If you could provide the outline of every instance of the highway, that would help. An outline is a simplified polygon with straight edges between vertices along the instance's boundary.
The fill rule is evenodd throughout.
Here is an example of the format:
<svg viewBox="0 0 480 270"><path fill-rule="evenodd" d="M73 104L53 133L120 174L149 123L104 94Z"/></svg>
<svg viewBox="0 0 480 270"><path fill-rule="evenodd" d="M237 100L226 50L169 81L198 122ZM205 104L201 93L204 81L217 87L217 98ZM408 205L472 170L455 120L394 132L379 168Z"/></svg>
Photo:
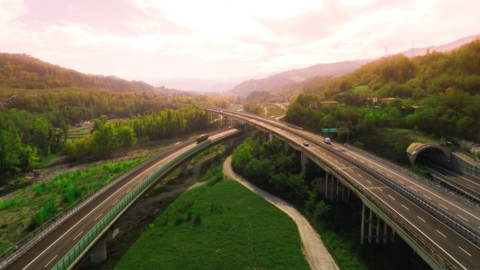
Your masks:
<svg viewBox="0 0 480 270"><path fill-rule="evenodd" d="M183 143L176 147L175 150L160 158L154 162L150 162L149 166L129 175L110 187L107 192L102 193L87 204L77 212L43 238L24 254L10 264L6 269L49 269L55 265L77 242L84 235L88 232L120 201L125 197L138 185L148 177L175 157L196 145L196 143ZM240 132L236 129L230 129L213 135L209 138L212 142L208 147L217 143Z"/></svg>
<svg viewBox="0 0 480 270"><path fill-rule="evenodd" d="M456 188L461 192L465 193L470 194L478 200L480 200L480 177L475 176L467 174L464 174L447 169L428 161L423 160L418 162L424 169L428 170L434 179L441 181Z"/></svg>
<svg viewBox="0 0 480 270"><path fill-rule="evenodd" d="M323 137L303 130L293 129L284 123L244 113L222 110L209 109L210 111L230 116L274 134L299 148L315 161L325 164L346 180L356 190L358 194L379 205L384 212L388 212L394 223L407 230L406 235L415 235L411 239L427 245L420 244L420 248L427 254L432 254L432 251L444 258L453 269L480 269L480 248L425 210L425 208L390 186L380 179L379 175L402 187L408 192L421 198L450 216L456 217L473 230L478 233L480 229L480 212L478 208L454 197L426 183L420 181L405 173L368 156L335 143L328 145L323 143ZM307 139L310 145L307 147L302 144Z"/></svg>

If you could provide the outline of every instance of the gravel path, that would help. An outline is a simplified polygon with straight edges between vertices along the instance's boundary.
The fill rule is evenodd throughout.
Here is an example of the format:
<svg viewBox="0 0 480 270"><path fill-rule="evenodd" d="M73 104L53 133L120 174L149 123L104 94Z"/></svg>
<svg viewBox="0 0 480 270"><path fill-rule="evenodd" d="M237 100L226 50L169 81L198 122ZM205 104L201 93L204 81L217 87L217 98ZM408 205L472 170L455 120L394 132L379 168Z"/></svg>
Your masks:
<svg viewBox="0 0 480 270"><path fill-rule="evenodd" d="M319 235L308 222L292 205L285 201L266 192L252 184L234 172L231 166L231 155L225 161L223 168L225 175L237 181L263 198L290 216L297 225L300 235L305 256L311 268L315 270L319 269L326 270L337 270L339 269L323 244Z"/></svg>

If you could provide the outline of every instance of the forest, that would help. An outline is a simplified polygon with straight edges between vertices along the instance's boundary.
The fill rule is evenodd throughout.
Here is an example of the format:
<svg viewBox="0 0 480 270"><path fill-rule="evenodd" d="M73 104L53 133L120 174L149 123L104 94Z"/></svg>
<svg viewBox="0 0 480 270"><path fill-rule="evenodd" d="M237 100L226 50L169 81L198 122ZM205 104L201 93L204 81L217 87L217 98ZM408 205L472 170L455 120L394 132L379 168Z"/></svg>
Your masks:
<svg viewBox="0 0 480 270"><path fill-rule="evenodd" d="M342 202L333 202L324 198L320 182L324 176L324 172L314 163L308 162L306 166L305 174L300 174L300 158L297 151L285 151L284 142L277 139L269 140L266 133L257 132L244 141L232 152L232 165L235 171L260 188L293 204L310 222L322 237L322 240L340 268L345 269L425 269L429 267L417 256L412 256L411 249L403 241L397 241L393 244L381 245L362 246L358 243L359 235L360 217L359 212L360 202L356 200L350 200ZM397 262L392 266L391 261Z"/></svg>
<svg viewBox="0 0 480 270"><path fill-rule="evenodd" d="M448 53L429 52L424 56L408 58L403 55L390 56L367 64L352 73L331 80L320 87L298 96L290 106L285 119L295 124L303 125L318 132L322 127L348 127L356 135L366 134L374 128L405 128L422 131L437 137L456 137L480 142L480 41L477 40ZM340 106L321 106L321 100L334 100L339 102ZM373 98L377 98L379 102L372 102ZM382 98L389 98L382 102Z"/></svg>
<svg viewBox="0 0 480 270"><path fill-rule="evenodd" d="M62 68L58 66L47 63L25 54L16 54L0 53L0 86L5 87L28 89L48 89L64 87L78 87L102 89L106 90L127 92L138 91L152 91L153 87L143 82L135 81L128 81L112 76L107 77L101 76L87 75L73 70Z"/></svg>

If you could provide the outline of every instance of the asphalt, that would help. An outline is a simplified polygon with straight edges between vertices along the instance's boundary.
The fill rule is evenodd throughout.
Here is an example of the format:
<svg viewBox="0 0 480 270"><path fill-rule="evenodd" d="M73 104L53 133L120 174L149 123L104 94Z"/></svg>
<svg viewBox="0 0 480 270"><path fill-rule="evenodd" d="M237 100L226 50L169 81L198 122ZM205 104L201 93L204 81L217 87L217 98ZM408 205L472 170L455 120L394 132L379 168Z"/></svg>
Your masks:
<svg viewBox="0 0 480 270"><path fill-rule="evenodd" d="M48 234L35 245L6 268L7 269L50 269L88 232L120 201L124 198L137 186L157 170L174 158L197 144L191 143L184 146L163 158L137 174L132 175L123 179L113 186L107 191L98 196L59 226ZM237 133L237 129L232 129L210 136L210 140L215 141L219 141L230 134Z"/></svg>
<svg viewBox="0 0 480 270"><path fill-rule="evenodd" d="M414 234L413 238L425 243L427 247L422 247L426 253L434 252L433 257L439 255L447 260L450 265L458 269L480 269L480 248L427 212L420 206L413 202L372 175L372 171L381 174L389 180L400 185L443 211L467 224L474 230L479 231L480 227L480 213L479 209L427 184L418 180L407 174L370 157L349 149L341 145L334 143L330 145L321 146L319 142L323 142L323 137L303 130L294 131L310 138L310 146L303 146L305 139L288 131L288 126L277 121L257 117L240 113L222 110L217 112L230 115L249 122L259 128L270 132L287 141L296 148L303 151L321 163L325 164L330 168L334 168L336 172L359 190L362 196L366 196L380 205L384 211L388 211L397 224L408 230L410 234ZM339 156L337 152L342 153L365 165L369 170L364 170ZM325 147L333 148L334 152L328 151Z"/></svg>

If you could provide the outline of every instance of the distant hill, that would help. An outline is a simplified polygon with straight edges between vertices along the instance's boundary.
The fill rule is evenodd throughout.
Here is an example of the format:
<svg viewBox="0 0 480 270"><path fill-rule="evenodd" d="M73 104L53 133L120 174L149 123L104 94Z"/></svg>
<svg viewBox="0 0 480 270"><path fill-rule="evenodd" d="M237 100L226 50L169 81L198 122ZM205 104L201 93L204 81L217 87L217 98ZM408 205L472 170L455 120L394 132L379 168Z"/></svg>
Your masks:
<svg viewBox="0 0 480 270"><path fill-rule="evenodd" d="M370 60L358 60L356 61L347 61L325 64L319 64L301 69L295 69L275 74L265 78L248 80L241 83L228 92L233 95L246 96L255 91L262 91L277 90L281 88L287 88L296 84L296 83L304 81L311 78L319 76L323 77L343 75L356 69Z"/></svg>
<svg viewBox="0 0 480 270"><path fill-rule="evenodd" d="M63 87L73 87L92 88L105 90L126 92L145 91L149 91L153 90L153 86L143 82L135 81L128 81L112 76L87 75L70 69L63 68L59 66L47 63L26 54L16 54L0 53L0 86L4 87L30 89L47 89Z"/></svg>
<svg viewBox="0 0 480 270"><path fill-rule="evenodd" d="M318 88L317 85L323 83L326 77L335 77L344 75L357 69L363 65L377 59L366 59L364 60L346 61L340 62L314 65L303 69L295 69L275 74L264 78L247 80L237 85L228 92L233 95L246 96L253 92L266 91L271 92L272 90L277 91L282 89L291 91L294 89L305 88ZM480 37L479 35L473 35L455 41L450 43L438 46L432 46L424 48L416 48L405 51L401 53L408 57L425 55L428 51L443 52L450 51L468 43Z"/></svg>
<svg viewBox="0 0 480 270"><path fill-rule="evenodd" d="M408 57L412 57L426 55L428 51L433 52L445 52L453 50L480 38L480 35L474 35L462 38L450 43L438 46L431 46L423 48L414 48L403 52L404 55Z"/></svg>
<svg viewBox="0 0 480 270"><path fill-rule="evenodd" d="M153 82L151 82L155 85L187 91L206 92L223 92L232 89L236 85L247 78L243 77L241 78L224 79L214 80L208 79L186 78L182 78L161 80Z"/></svg>

